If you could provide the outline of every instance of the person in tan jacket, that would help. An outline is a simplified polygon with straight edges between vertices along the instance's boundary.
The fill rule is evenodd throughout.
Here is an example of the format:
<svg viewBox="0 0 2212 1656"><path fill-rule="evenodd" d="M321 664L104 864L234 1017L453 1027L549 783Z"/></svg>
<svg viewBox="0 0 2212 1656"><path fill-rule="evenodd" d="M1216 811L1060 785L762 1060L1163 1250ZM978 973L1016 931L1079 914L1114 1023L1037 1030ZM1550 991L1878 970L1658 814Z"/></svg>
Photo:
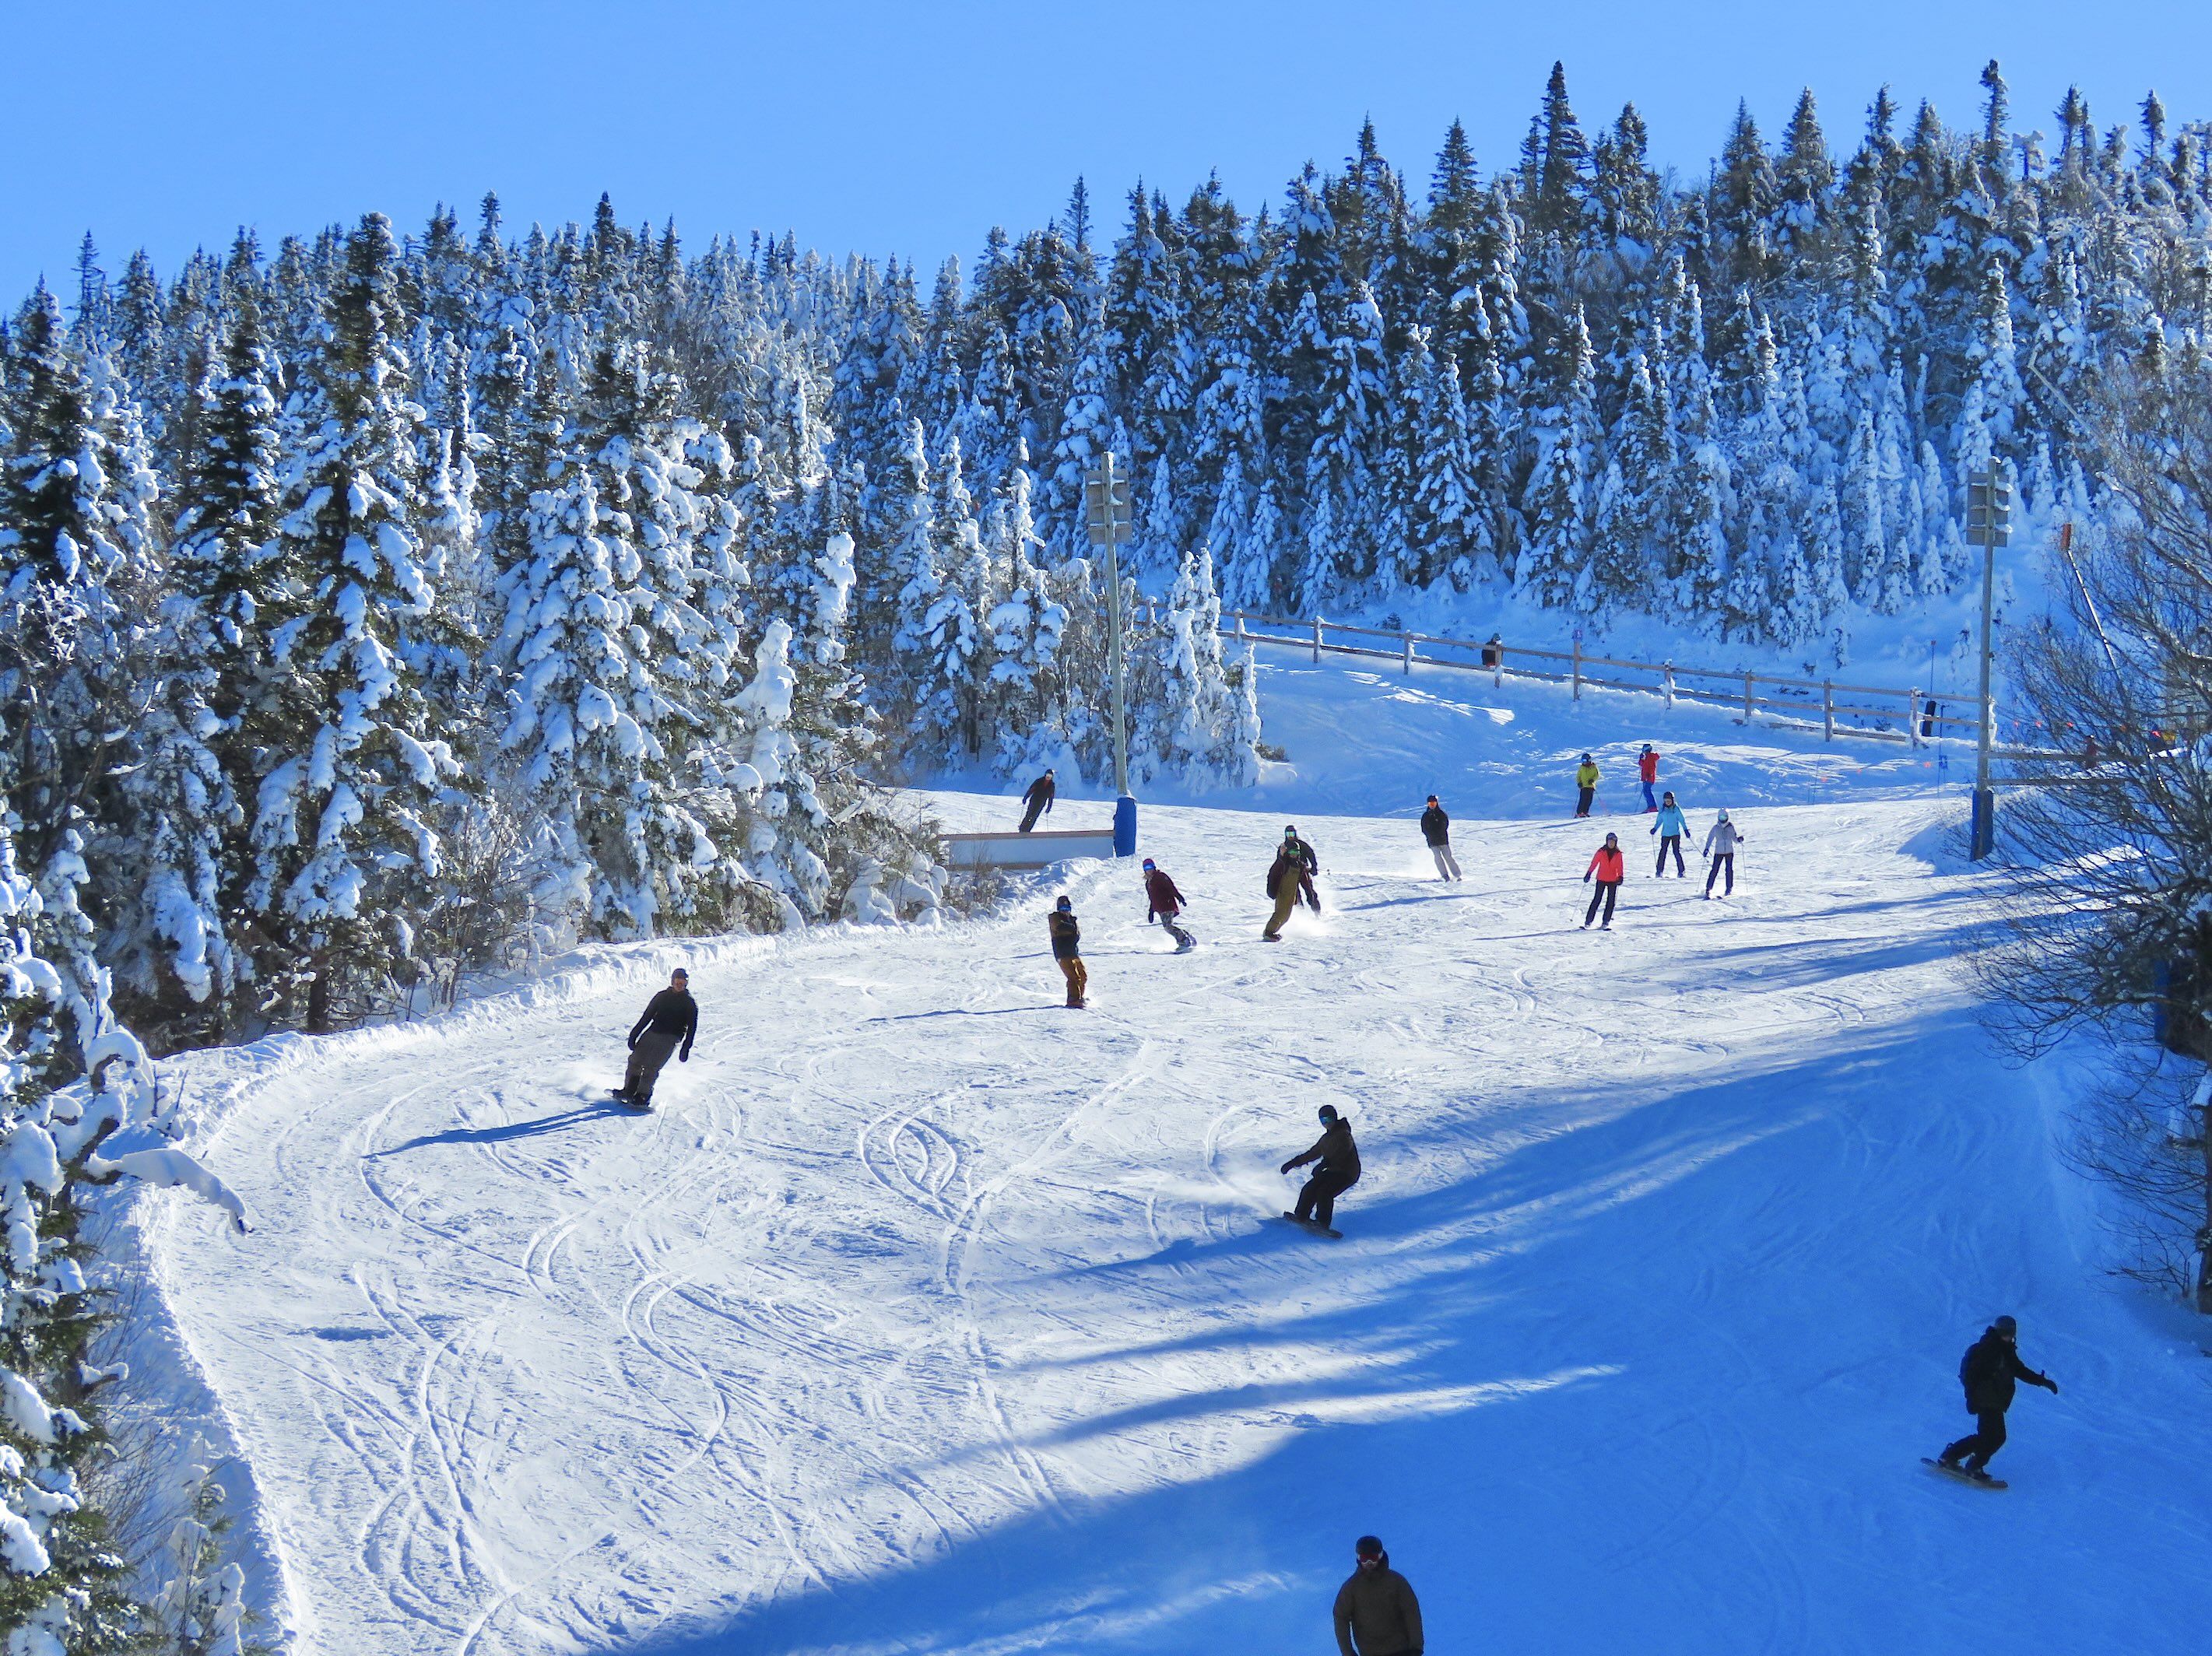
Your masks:
<svg viewBox="0 0 2212 1656"><path fill-rule="evenodd" d="M1422 1656L1425 1641L1418 1599L1407 1580L1390 1568L1388 1555L1377 1537L1362 1536L1356 1545L1356 1571L1341 1586L1334 1604L1334 1628L1340 1656Z"/></svg>

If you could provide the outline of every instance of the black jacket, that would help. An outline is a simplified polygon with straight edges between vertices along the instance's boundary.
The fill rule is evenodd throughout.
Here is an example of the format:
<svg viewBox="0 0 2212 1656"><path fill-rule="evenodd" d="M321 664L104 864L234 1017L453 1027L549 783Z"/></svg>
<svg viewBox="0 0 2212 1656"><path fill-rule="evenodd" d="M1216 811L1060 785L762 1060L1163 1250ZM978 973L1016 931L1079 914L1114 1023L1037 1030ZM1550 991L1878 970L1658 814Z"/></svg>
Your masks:
<svg viewBox="0 0 2212 1656"><path fill-rule="evenodd" d="M1285 846L1297 860L1304 876L1317 874L1319 867L1317 854L1310 845L1301 839L1291 838L1285 841Z"/></svg>
<svg viewBox="0 0 2212 1656"><path fill-rule="evenodd" d="M1054 800L1057 785L1050 776L1040 776L1030 785L1023 796L1025 804L1036 805L1048 812Z"/></svg>
<svg viewBox="0 0 2212 1656"><path fill-rule="evenodd" d="M656 993L628 1036L628 1045L633 1049L641 1035L649 1030L681 1038L680 1058L688 1059L696 1031L698 1013L696 1003L688 992L670 987Z"/></svg>
<svg viewBox="0 0 2212 1656"><path fill-rule="evenodd" d="M1317 1161L1316 1174L1331 1174L1343 1179L1347 1184L1357 1181L1361 1174L1361 1164L1348 1119L1341 1117L1328 1126L1310 1149L1285 1163L1285 1171Z"/></svg>
<svg viewBox="0 0 2212 1656"><path fill-rule="evenodd" d="M1386 1553L1373 1570L1358 1569L1342 1586L1333 1609L1335 1633L1341 1656L1421 1656L1425 1643L1418 1600L1405 1577L1390 1568Z"/></svg>
<svg viewBox="0 0 2212 1656"><path fill-rule="evenodd" d="M1079 959L1079 927L1073 913L1055 909L1048 917L1048 927L1054 959Z"/></svg>
<svg viewBox="0 0 2212 1656"><path fill-rule="evenodd" d="M2014 1397L2015 1383L2020 1380L2056 1390L2047 1377L2027 1367L2019 1357L2014 1344L1991 1328L1966 1352L1959 1372L1969 1413L2005 1412Z"/></svg>
<svg viewBox="0 0 2212 1656"><path fill-rule="evenodd" d="M1429 805L1419 818L1420 827L1427 844L1432 847L1448 845L1449 818L1440 805Z"/></svg>

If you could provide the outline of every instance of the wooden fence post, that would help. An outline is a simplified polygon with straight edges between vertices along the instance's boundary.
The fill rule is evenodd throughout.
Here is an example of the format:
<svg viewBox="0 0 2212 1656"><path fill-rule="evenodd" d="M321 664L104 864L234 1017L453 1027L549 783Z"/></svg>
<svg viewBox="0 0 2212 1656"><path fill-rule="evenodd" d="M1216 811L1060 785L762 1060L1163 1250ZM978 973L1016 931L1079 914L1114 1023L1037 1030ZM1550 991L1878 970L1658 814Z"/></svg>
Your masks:
<svg viewBox="0 0 2212 1656"><path fill-rule="evenodd" d="M1323 620L1316 614L1313 621L1312 662L1317 665L1322 645L1323 631Z"/></svg>
<svg viewBox="0 0 2212 1656"><path fill-rule="evenodd" d="M1505 649L1502 642L1502 636L1495 636L1490 648L1492 655L1492 664L1493 675L1493 689L1502 687L1503 664Z"/></svg>
<svg viewBox="0 0 2212 1656"><path fill-rule="evenodd" d="M1824 741L1832 741L1834 737L1834 710L1832 681L1830 677L1823 680L1823 713Z"/></svg>
<svg viewBox="0 0 2212 1656"><path fill-rule="evenodd" d="M1662 693L1666 707L1669 712L1674 708L1675 701L1675 688L1671 662L1663 664L1662 672Z"/></svg>
<svg viewBox="0 0 2212 1656"><path fill-rule="evenodd" d="M1747 727L1751 725L1754 715L1754 674L1747 670L1745 674L1743 724Z"/></svg>
<svg viewBox="0 0 2212 1656"><path fill-rule="evenodd" d="M1403 656L1402 669L1404 676L1409 676L1413 657L1413 636L1408 629L1402 635L1402 647Z"/></svg>
<svg viewBox="0 0 2212 1656"><path fill-rule="evenodd" d="M1582 676L1582 653L1580 631L1578 628L1574 639L1572 649L1572 686L1571 701L1579 701Z"/></svg>
<svg viewBox="0 0 2212 1656"><path fill-rule="evenodd" d="M1914 686L1907 691L1906 732L1909 749L1920 745L1918 732L1918 714L1919 695L1917 687Z"/></svg>
<svg viewBox="0 0 2212 1656"><path fill-rule="evenodd" d="M1244 614L1241 610L1234 612L1237 626L1237 635L1240 640L1245 639L1247 635Z"/></svg>

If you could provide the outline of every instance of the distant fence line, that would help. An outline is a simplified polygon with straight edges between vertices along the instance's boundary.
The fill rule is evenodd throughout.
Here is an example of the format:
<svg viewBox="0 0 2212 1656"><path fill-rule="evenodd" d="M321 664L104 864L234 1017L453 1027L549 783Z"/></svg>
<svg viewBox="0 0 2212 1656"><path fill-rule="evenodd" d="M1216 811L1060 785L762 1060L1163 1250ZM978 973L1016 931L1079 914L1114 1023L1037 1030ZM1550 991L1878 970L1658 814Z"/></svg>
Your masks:
<svg viewBox="0 0 2212 1656"><path fill-rule="evenodd" d="M1585 686L1656 695L1670 708L1677 701L1740 710L1741 722L1750 725L1766 713L1766 727L1820 733L1826 741L1844 737L1917 745L1937 739L1977 740L1978 720L1940 712L1941 699L1929 696L1926 687L1869 687L1821 679L1689 667L1585 654L1578 640L1566 652L1505 643L1500 636L1473 641L1327 621L1319 616L1303 620L1256 615L1232 611L1218 630L1224 637L1305 649L1317 664L1323 653L1395 661L1408 676L1416 664L1486 673L1498 688L1509 678L1568 685L1577 701ZM2047 749L1996 749L2000 757L2048 760L2065 756ZM1868 728L1851 720L1896 720L1898 728Z"/></svg>

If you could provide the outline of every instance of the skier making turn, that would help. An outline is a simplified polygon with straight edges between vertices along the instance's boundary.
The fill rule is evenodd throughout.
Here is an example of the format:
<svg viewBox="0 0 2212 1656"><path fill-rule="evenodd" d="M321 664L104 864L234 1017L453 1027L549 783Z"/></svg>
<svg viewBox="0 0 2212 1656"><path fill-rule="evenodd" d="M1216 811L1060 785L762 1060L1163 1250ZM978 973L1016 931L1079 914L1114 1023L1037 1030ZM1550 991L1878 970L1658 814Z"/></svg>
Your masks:
<svg viewBox="0 0 2212 1656"><path fill-rule="evenodd" d="M1582 926L1586 930L1597 917L1601 904L1605 913L1600 930L1610 930L1617 895L1625 877L1623 852L1619 849L1617 834L1607 833L1604 844L1594 855L1583 879L1589 884L1595 876L1596 885Z"/></svg>
<svg viewBox="0 0 2212 1656"><path fill-rule="evenodd" d="M1431 852L1440 878L1447 882L1458 882L1462 877L1461 870L1449 847L1449 818L1440 804L1437 796L1432 794L1427 797L1426 806L1419 822L1425 841Z"/></svg>
<svg viewBox="0 0 2212 1656"><path fill-rule="evenodd" d="M1176 942L1178 954L1190 951L1195 945L1195 937L1176 923L1178 915L1187 901L1169 875L1158 868L1153 859L1146 858L1142 866L1148 901L1148 925L1157 919Z"/></svg>
<svg viewBox="0 0 2212 1656"><path fill-rule="evenodd" d="M635 1108L650 1109L654 1082L672 1052L687 1063L697 1028L698 1010L688 989L688 973L680 967L672 973L669 986L655 994L628 1036L629 1056L623 1086L612 1094L616 1099Z"/></svg>
<svg viewBox="0 0 2212 1656"><path fill-rule="evenodd" d="M1725 870L1724 898L1733 893L1735 851L1745 837L1732 822L1729 811L1723 808L1718 813L1717 822L1709 832L1701 854L1711 859L1703 895L1710 900L1715 881Z"/></svg>
<svg viewBox="0 0 2212 1656"><path fill-rule="evenodd" d="M2014 1397L2016 1381L2023 1380L2058 1394L2057 1383L2025 1365L2016 1351L2017 1323L2011 1315L2000 1315L1965 1355L1960 1372L1966 1410L1977 1417L1977 1431L1948 1445L1933 1464L1984 1483L2004 1486L1987 1475L1987 1463L2007 1441L2005 1416Z"/></svg>
<svg viewBox="0 0 2212 1656"><path fill-rule="evenodd" d="M1667 791L1650 833L1660 839L1659 853L1654 877L1662 877L1670 851L1674 860L1678 878L1686 877L1680 847L1681 839L1686 831L1686 821L1672 791Z"/></svg>
<svg viewBox="0 0 2212 1656"><path fill-rule="evenodd" d="M1284 1162L1279 1170L1286 1175L1297 1168L1317 1162L1319 1165L1301 1188L1294 1210L1285 1213L1284 1218L1316 1228L1333 1238L1341 1234L1331 1228L1335 1198L1358 1181L1361 1173L1360 1161L1348 1119L1340 1117L1334 1106L1323 1104L1317 1112L1323 1132L1309 1150Z"/></svg>
<svg viewBox="0 0 2212 1656"><path fill-rule="evenodd" d="M1048 767L1041 776L1032 782L1023 796L1026 810L1017 831L1025 834L1032 831L1041 814L1049 814L1057 792L1054 770Z"/></svg>

